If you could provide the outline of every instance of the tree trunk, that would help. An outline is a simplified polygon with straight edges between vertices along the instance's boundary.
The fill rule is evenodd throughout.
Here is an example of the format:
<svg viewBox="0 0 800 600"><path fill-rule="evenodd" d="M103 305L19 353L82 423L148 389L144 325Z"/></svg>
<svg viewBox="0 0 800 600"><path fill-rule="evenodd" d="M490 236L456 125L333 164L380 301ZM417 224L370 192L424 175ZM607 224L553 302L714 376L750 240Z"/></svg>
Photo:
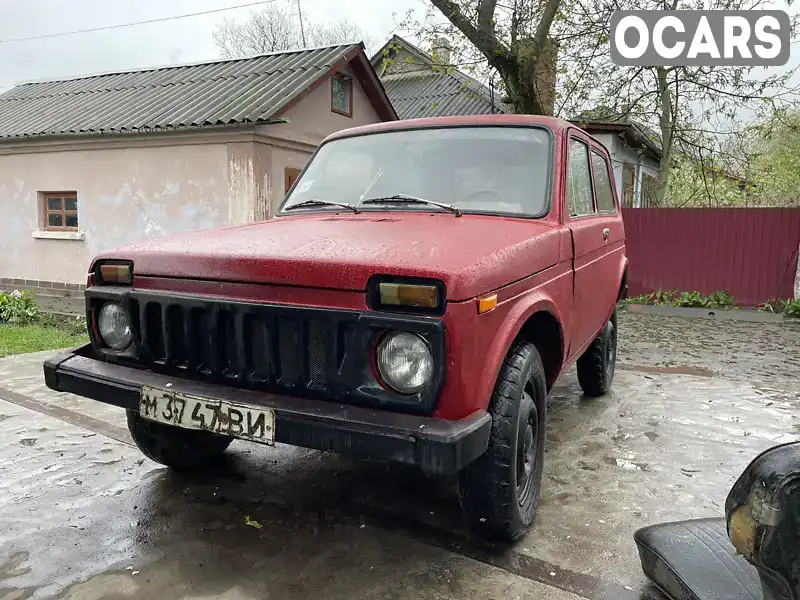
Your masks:
<svg viewBox="0 0 800 600"><path fill-rule="evenodd" d="M541 50L536 51L534 39L522 39L517 42L516 51L517 59L512 73L501 73L516 114L527 114L552 115L554 110L557 60L558 45L555 41L548 39Z"/></svg>
<svg viewBox="0 0 800 600"><path fill-rule="evenodd" d="M542 0L542 10L540 19L533 37L517 40L509 47L497 37L494 21L498 0L479 0L477 7L477 22L473 22L468 16L473 10L464 10L458 2L453 0L431 0L432 4L482 53L490 66L497 70L505 85L514 111L521 114L552 114L553 109L549 105L549 86L541 86L540 81L546 79L540 71L541 67L547 69L552 60L553 97L555 77L555 54L557 47L549 38L549 32L561 0Z"/></svg>
<svg viewBox="0 0 800 600"><path fill-rule="evenodd" d="M672 157L672 149L674 122L674 116L672 108L672 98L667 77L669 73L665 67L656 67L657 84L660 103L659 120L662 142L662 151L654 193L657 206L663 207L668 186Z"/></svg>

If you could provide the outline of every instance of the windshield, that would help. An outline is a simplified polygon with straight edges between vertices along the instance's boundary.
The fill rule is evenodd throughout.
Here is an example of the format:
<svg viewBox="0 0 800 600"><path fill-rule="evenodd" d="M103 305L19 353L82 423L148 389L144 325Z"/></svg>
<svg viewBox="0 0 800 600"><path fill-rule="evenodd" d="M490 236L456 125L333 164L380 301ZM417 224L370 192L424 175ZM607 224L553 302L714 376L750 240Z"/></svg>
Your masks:
<svg viewBox="0 0 800 600"><path fill-rule="evenodd" d="M322 146L284 203L282 211L304 202L308 204L293 212L343 209L324 203L337 202L361 207L364 200L371 200L363 208L382 208L381 199L395 199L394 203L386 202L393 209L423 211L442 210L431 204L417 203L396 203L398 194L451 205L464 212L484 212L542 216L549 209L549 177L551 170L551 145L549 132L543 128L525 127L453 127L394 131L356 136L332 141Z"/></svg>

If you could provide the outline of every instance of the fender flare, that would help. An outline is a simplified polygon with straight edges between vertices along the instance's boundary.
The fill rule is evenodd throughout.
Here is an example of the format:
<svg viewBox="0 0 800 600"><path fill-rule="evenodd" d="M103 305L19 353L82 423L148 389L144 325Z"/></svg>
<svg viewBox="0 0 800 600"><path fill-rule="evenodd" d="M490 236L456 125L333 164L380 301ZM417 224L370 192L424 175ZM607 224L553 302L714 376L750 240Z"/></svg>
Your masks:
<svg viewBox="0 0 800 600"><path fill-rule="evenodd" d="M559 327L562 352L559 363L563 366L565 358L564 322L562 313L552 298L538 290L534 290L525 300L518 300L507 316L502 326L494 337L486 355L487 368L483 371L477 387L477 393L487 408L502 365L512 345L529 319L538 312L545 312L550 314L556 321Z"/></svg>

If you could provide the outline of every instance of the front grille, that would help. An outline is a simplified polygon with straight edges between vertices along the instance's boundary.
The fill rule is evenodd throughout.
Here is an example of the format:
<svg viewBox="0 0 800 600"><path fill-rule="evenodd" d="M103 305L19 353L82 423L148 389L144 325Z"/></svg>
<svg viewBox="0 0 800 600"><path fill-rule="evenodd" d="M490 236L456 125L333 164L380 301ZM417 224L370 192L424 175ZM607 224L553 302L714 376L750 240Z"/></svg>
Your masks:
<svg viewBox="0 0 800 600"><path fill-rule="evenodd" d="M133 293L130 305L139 339L138 349L139 359L161 370L177 370L203 378L233 382L246 386L281 389L302 388L324 391L340 377L345 352L341 342L358 319L358 313L331 311L230 302L219 302L180 297L156 296L150 297Z"/></svg>

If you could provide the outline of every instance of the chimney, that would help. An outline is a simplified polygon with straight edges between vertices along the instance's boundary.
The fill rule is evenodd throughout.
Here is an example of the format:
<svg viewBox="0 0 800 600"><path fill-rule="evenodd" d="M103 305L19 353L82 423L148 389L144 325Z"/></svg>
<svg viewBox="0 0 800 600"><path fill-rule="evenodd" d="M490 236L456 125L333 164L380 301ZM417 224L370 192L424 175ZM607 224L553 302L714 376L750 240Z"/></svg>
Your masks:
<svg viewBox="0 0 800 600"><path fill-rule="evenodd" d="M442 37L437 37L433 39L431 46L431 51L434 62L444 65L451 65L451 47L448 40Z"/></svg>
<svg viewBox="0 0 800 600"><path fill-rule="evenodd" d="M555 105L558 49L557 40L548 39L541 51L541 55L535 69L527 69L520 75L536 89L546 115L553 115ZM533 44L533 40L529 38L519 40L518 52L522 53L528 51ZM502 98L505 112L510 113L516 112L511 98L507 96Z"/></svg>
<svg viewBox="0 0 800 600"><path fill-rule="evenodd" d="M557 41L553 39L548 39L544 47L534 75L534 84L547 114L552 116L555 106L557 67L558 49L559 49Z"/></svg>

